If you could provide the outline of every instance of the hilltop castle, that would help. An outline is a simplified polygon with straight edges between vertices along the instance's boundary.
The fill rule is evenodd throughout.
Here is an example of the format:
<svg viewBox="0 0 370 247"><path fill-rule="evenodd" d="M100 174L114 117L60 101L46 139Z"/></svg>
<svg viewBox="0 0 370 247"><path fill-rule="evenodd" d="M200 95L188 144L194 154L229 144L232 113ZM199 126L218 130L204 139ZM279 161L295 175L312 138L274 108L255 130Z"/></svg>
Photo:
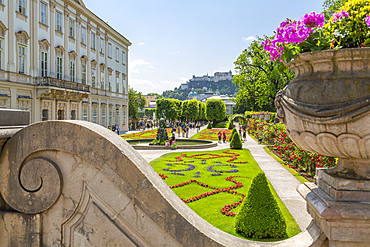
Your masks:
<svg viewBox="0 0 370 247"><path fill-rule="evenodd" d="M222 81L229 81L230 85L232 85L232 82L233 76L231 71L227 72L215 72L213 76L206 75L200 76L199 77L194 75L193 76L190 80L185 83L181 84L181 90L188 90L194 88L194 89L201 88L205 88L209 87L210 83L212 85Z"/></svg>

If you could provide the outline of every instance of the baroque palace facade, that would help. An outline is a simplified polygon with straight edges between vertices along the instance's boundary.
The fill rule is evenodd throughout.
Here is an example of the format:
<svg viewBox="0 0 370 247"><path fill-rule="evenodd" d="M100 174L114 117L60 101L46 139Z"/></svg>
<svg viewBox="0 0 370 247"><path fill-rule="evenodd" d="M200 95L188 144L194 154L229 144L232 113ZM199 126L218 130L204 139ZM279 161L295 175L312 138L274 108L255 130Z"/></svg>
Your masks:
<svg viewBox="0 0 370 247"><path fill-rule="evenodd" d="M127 39L85 7L83 0L0 0L0 108L28 110L31 114L31 122L50 120L81 120L90 121L105 126L116 124L124 131L128 129L128 83L127 78L128 48L131 44Z"/></svg>

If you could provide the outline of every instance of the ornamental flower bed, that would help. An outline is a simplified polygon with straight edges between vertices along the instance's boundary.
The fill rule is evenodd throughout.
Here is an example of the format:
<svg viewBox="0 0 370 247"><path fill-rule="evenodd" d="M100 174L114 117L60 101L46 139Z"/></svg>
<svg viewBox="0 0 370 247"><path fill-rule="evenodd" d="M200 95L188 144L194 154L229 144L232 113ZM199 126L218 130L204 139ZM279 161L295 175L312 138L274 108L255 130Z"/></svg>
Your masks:
<svg viewBox="0 0 370 247"><path fill-rule="evenodd" d="M153 130L148 130L134 133L130 134L122 135L121 137L124 139L155 139L157 135L157 129L151 129ZM169 135L170 137L171 132L171 128L166 128L167 132Z"/></svg>
<svg viewBox="0 0 370 247"><path fill-rule="evenodd" d="M313 177L315 176L316 168L325 168L332 167L337 163L335 158L309 152L302 149L295 144L288 136L285 130L285 126L281 124L272 125L252 119L248 121L249 134L256 138L260 138L267 144L273 145L273 149L285 159L284 165L288 166L295 169L300 169L308 173Z"/></svg>
<svg viewBox="0 0 370 247"><path fill-rule="evenodd" d="M235 231L234 224L234 216L238 214L240 206L249 190L253 177L257 175L261 171L259 167L248 150L244 149L240 150L236 150L226 149L226 150L199 152L189 152L169 153L149 163L162 178L169 188L173 190L177 196L201 217L216 227L230 234L240 237ZM292 237L300 232L299 226L296 223L288 210L282 210L287 214L283 216L291 220L292 224L287 237ZM285 207L281 201L281 206ZM280 200L277 196L276 200Z"/></svg>
<svg viewBox="0 0 370 247"><path fill-rule="evenodd" d="M214 141L218 141L218 133L220 129L205 129L190 138L191 139L208 140ZM229 140L231 133L232 130L226 129L222 129L221 132L225 131L226 133L226 140Z"/></svg>

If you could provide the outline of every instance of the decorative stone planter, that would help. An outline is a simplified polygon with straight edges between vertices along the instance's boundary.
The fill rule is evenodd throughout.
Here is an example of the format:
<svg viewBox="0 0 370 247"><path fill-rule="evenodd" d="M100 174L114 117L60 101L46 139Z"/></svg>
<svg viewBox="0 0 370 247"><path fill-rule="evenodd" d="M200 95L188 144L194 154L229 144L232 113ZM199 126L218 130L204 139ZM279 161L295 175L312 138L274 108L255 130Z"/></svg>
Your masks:
<svg viewBox="0 0 370 247"><path fill-rule="evenodd" d="M348 178L370 178L370 111L370 48L358 48L356 49L330 50L313 53L300 54L289 66L296 74L296 78L283 90L278 93L276 97L277 116L285 125L290 138L300 147L312 152L339 158L339 163L334 169L330 169L329 173Z"/></svg>
<svg viewBox="0 0 370 247"><path fill-rule="evenodd" d="M285 124L288 135L296 144L307 151L339 158L338 163L335 167L327 169L317 169L316 184L308 183L300 186L298 190L307 202L307 209L316 223L329 239L329 246L370 246L370 240L370 99L370 48L356 48L354 49L332 50L301 54L288 65L296 73L296 78L285 88L276 95L275 103L277 110L276 116Z"/></svg>
<svg viewBox="0 0 370 247"><path fill-rule="evenodd" d="M263 114L259 114L258 117L258 119L263 120L264 120L264 115Z"/></svg>
<svg viewBox="0 0 370 247"><path fill-rule="evenodd" d="M271 114L267 114L265 115L264 116L264 120L266 121L270 121L271 117Z"/></svg>
<svg viewBox="0 0 370 247"><path fill-rule="evenodd" d="M257 117L257 115L253 114L252 115L252 119L256 119Z"/></svg>

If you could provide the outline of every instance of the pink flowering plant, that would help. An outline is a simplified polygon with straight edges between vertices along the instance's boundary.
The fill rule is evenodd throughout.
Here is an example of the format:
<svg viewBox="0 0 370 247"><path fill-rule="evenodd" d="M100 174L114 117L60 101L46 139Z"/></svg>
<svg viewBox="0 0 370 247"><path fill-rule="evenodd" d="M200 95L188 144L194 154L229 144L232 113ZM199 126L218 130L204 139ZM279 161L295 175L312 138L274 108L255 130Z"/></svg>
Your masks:
<svg viewBox="0 0 370 247"><path fill-rule="evenodd" d="M263 42L264 49L268 51L272 60L279 61L284 61L288 63L299 54L305 52L314 52L322 50L361 47L365 47L370 46L370 19L369 15L370 9L369 4L370 0L350 0L325 23L324 14L320 14L312 12L303 16L299 21L287 19L280 24L273 37Z"/></svg>

